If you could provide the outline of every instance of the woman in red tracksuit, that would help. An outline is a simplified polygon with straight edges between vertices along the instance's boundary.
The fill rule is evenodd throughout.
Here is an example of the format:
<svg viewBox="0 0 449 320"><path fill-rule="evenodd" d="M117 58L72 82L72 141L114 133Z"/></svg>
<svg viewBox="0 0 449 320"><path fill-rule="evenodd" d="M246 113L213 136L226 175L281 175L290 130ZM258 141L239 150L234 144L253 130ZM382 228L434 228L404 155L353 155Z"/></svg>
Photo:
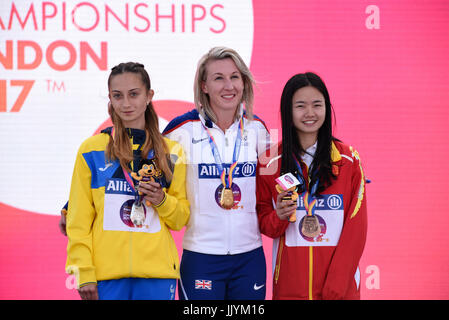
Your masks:
<svg viewBox="0 0 449 320"><path fill-rule="evenodd" d="M273 245L273 299L360 299L360 274L358 266L365 244L367 228L367 219L365 178L357 151L332 136L332 110L328 91L320 77L313 73L296 74L286 83L281 98L282 142L272 150L270 158L259 160L257 176L257 209L261 233L275 239ZM290 193L277 191L275 179L287 173L293 174L299 181L296 190L299 197L295 200L291 200Z"/></svg>

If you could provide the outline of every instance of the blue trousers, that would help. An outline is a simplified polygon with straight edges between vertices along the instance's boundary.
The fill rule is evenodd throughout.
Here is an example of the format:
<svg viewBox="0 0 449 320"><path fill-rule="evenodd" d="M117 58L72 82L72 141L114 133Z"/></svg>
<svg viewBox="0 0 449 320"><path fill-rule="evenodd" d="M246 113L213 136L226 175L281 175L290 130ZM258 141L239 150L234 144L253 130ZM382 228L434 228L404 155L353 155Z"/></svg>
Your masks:
<svg viewBox="0 0 449 320"><path fill-rule="evenodd" d="M264 253L261 247L246 253L231 255L215 255L205 254L184 250L182 257L180 269L181 276L179 288L178 292L180 300L265 300L266 286L266 263Z"/></svg>
<svg viewBox="0 0 449 320"><path fill-rule="evenodd" d="M145 278L124 278L120 279L98 281L97 286L99 299L102 300L174 300L176 288L176 279L159 279L153 278L149 279Z"/></svg>

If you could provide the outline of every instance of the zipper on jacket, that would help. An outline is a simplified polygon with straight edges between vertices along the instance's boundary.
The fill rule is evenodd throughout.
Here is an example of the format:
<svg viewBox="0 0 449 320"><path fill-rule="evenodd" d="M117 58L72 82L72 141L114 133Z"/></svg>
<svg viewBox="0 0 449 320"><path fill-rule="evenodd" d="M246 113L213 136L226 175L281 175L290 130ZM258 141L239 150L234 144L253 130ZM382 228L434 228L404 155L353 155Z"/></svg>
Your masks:
<svg viewBox="0 0 449 320"><path fill-rule="evenodd" d="M313 247L309 245L309 269L308 290L308 296L309 300L313 300ZM305 177L307 177L307 179L305 179L306 184L306 188L309 189L310 178L309 173L309 169L307 165L301 160L300 159L300 163L305 165L304 166L305 172ZM304 171L303 169L303 173L304 175Z"/></svg>
<svg viewBox="0 0 449 320"><path fill-rule="evenodd" d="M133 256L132 252L133 247L132 242L132 233L134 232L129 232L129 277L132 277L132 262Z"/></svg>
<svg viewBox="0 0 449 320"><path fill-rule="evenodd" d="M133 257L133 232L129 232L129 277L132 277L133 273L133 261L132 263ZM128 135L131 136L131 137L130 140L131 146L134 146L134 139L131 135L131 131L132 130L128 129ZM130 166L131 171L134 171L134 159L131 161ZM136 158L134 156L134 148L133 150L133 158Z"/></svg>
<svg viewBox="0 0 449 320"><path fill-rule="evenodd" d="M308 296L309 300L313 300L313 247L309 245L309 269L308 290ZM309 188L309 186L311 178L309 175L309 169L307 165L301 160L300 164L304 164L305 174L306 172L305 177L307 177L307 179L305 179L307 191ZM303 169L303 173L304 175L304 171Z"/></svg>
<svg viewBox="0 0 449 320"><path fill-rule="evenodd" d="M227 255L231 255L231 221L231 214L230 216L227 212L226 214L227 220L227 233L226 231L227 239Z"/></svg>
<svg viewBox="0 0 449 320"><path fill-rule="evenodd" d="M309 246L309 289L309 300L313 300L313 247L311 246Z"/></svg>
<svg viewBox="0 0 449 320"><path fill-rule="evenodd" d="M281 237L279 243L279 247L278 251L277 262L275 269L275 284L277 284L279 276L281 260L283 248L284 235L282 236Z"/></svg>

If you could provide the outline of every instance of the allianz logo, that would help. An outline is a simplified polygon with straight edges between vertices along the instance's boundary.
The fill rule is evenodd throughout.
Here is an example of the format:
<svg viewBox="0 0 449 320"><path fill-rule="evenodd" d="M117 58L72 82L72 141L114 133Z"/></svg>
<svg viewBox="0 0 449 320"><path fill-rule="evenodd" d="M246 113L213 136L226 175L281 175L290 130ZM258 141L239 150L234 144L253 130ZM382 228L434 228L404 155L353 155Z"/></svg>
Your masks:
<svg viewBox="0 0 449 320"><path fill-rule="evenodd" d="M254 176L256 168L256 164L248 162L242 164L238 164L234 170L233 175L234 176L240 176L247 177ZM218 168L216 164L199 164L199 176L202 177L206 176L208 177L215 176L219 177L219 172ZM225 168L225 173L229 175L229 171L230 167L228 166L226 167Z"/></svg>
<svg viewBox="0 0 449 320"><path fill-rule="evenodd" d="M342 197L341 195L337 195L333 194L334 195L323 195L323 197L322 198L318 198L316 204L314 205L318 208L322 208L334 210L342 209L343 206ZM303 197L299 197L298 199L299 203L299 207L304 207L304 202Z"/></svg>

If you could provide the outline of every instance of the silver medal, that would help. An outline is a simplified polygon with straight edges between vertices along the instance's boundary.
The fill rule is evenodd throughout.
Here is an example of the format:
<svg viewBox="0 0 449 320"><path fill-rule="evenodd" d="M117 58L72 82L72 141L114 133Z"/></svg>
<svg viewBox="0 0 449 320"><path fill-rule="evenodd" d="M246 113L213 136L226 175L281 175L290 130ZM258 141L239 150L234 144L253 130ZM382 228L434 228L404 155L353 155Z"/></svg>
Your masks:
<svg viewBox="0 0 449 320"><path fill-rule="evenodd" d="M144 208L142 204L138 204L135 202L132 206L130 217L131 220L133 224L137 227L138 227L142 226L145 220L145 215Z"/></svg>

